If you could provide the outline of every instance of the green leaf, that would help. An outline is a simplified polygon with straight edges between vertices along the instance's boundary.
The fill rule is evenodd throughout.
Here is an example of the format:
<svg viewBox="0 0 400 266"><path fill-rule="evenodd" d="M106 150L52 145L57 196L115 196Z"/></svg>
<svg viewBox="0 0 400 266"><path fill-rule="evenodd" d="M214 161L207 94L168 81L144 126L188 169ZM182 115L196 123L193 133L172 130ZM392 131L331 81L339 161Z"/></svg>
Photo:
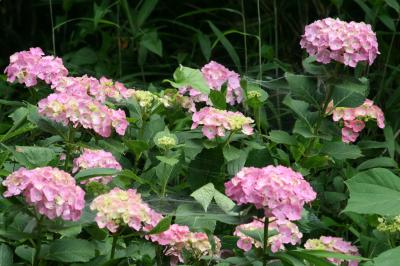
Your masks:
<svg viewBox="0 0 400 266"><path fill-rule="evenodd" d="M279 130L271 130L268 137L272 142L278 143L277 144L296 145L296 138L290 135L285 131Z"/></svg>
<svg viewBox="0 0 400 266"><path fill-rule="evenodd" d="M167 216L161 220L154 228L147 233L148 234L158 234L163 232L169 229L172 220L172 216Z"/></svg>
<svg viewBox="0 0 400 266"><path fill-rule="evenodd" d="M311 130L312 126L310 122L310 113L308 109L309 108L309 104L308 103L303 101L293 99L288 95L284 98L283 103L284 104L294 111L297 116L298 116Z"/></svg>
<svg viewBox="0 0 400 266"><path fill-rule="evenodd" d="M285 77L289 85L290 92L297 98L305 100L310 103L315 102L315 98L316 96L315 92L317 91L317 83L315 78L312 78L307 76L301 75L297 75L290 73L286 72Z"/></svg>
<svg viewBox="0 0 400 266"><path fill-rule="evenodd" d="M391 7L397 12L399 13L400 11L400 6L397 0L385 0L386 4Z"/></svg>
<svg viewBox="0 0 400 266"><path fill-rule="evenodd" d="M391 249L384 252L380 254L380 255L373 259L374 263L374 266L391 266L398 265L398 264L400 260L400 247L396 247L396 248Z"/></svg>
<svg viewBox="0 0 400 266"><path fill-rule="evenodd" d="M355 107L359 106L364 102L368 89L368 79L363 78L359 80L353 80L347 79L338 84L337 83L333 89L332 98L335 107Z"/></svg>
<svg viewBox="0 0 400 266"><path fill-rule="evenodd" d="M229 214L236 205L235 204L231 199L222 193L217 190L215 190L214 193L214 199L216 203L224 212Z"/></svg>
<svg viewBox="0 0 400 266"><path fill-rule="evenodd" d="M230 145L228 145L223 148L223 155L226 161L229 162L237 159L240 158L241 154L240 155L240 150Z"/></svg>
<svg viewBox="0 0 400 266"><path fill-rule="evenodd" d="M97 55L94 50L90 49L92 48L85 47L65 57L70 57L70 62L75 65L81 66L82 65L88 65L95 64L97 61Z"/></svg>
<svg viewBox="0 0 400 266"><path fill-rule="evenodd" d="M240 59L235 49L231 43L225 36L211 21L207 21L209 25L212 30L224 47L230 56L232 60L235 64L239 71L240 73L241 67Z"/></svg>
<svg viewBox="0 0 400 266"><path fill-rule="evenodd" d="M154 31L147 32L142 36L140 44L148 50L153 53L156 54L161 57L162 55L162 42L158 35L157 31L154 30Z"/></svg>
<svg viewBox="0 0 400 266"><path fill-rule="evenodd" d="M384 25L389 29L392 31L396 31L396 26L394 21L391 17L386 14L381 14L379 17L379 18Z"/></svg>
<svg viewBox="0 0 400 266"><path fill-rule="evenodd" d="M359 173L345 182L348 187L350 193L350 197L347 206L343 212L353 212L363 214L396 215L400 214L400 178L387 169L381 168L377 168Z"/></svg>
<svg viewBox="0 0 400 266"><path fill-rule="evenodd" d="M388 151L391 158L394 158L395 151L395 147L396 143L395 142L395 138L393 130L391 126L386 125L384 129L384 133L387 146Z"/></svg>
<svg viewBox="0 0 400 266"><path fill-rule="evenodd" d="M141 140L125 140L125 143L129 149L130 150L134 153L137 158L138 156L139 158L140 154L149 149L149 145L145 141Z"/></svg>
<svg viewBox="0 0 400 266"><path fill-rule="evenodd" d="M247 236L252 238L257 241L263 243L264 241L263 239L264 229L260 229L250 230L239 229L241 233L242 233Z"/></svg>
<svg viewBox="0 0 400 266"><path fill-rule="evenodd" d="M314 56L310 56L303 60L302 64L305 71L312 74L317 75L319 75L326 74L327 70L326 70L325 66L317 62L316 61L316 57Z"/></svg>
<svg viewBox="0 0 400 266"><path fill-rule="evenodd" d="M206 35L203 33L199 31L196 35L201 50L203 55L207 62L208 61L209 61L211 57L211 45L210 38Z"/></svg>
<svg viewBox="0 0 400 266"><path fill-rule="evenodd" d="M397 162L392 159L393 158L387 157L380 157L371 159L365 161L358 166L357 169L358 170L360 171L372 168L382 167L391 168L397 168Z"/></svg>
<svg viewBox="0 0 400 266"><path fill-rule="evenodd" d="M227 107L225 96L223 92L214 90L211 90L209 96L215 108L222 109L220 110L225 110Z"/></svg>
<svg viewBox="0 0 400 266"><path fill-rule="evenodd" d="M207 210L207 209L211 202L214 196L214 193L215 189L213 184L211 183L209 183L198 189L191 194L192 197L196 199L196 201L200 203L203 207L206 212Z"/></svg>
<svg viewBox="0 0 400 266"><path fill-rule="evenodd" d="M22 165L29 168L33 168L46 166L57 156L53 149L43 147L27 146L16 146L15 150L13 150L13 154L16 160Z"/></svg>
<svg viewBox="0 0 400 266"><path fill-rule="evenodd" d="M194 231L204 231L206 230L210 232L214 232L216 224L216 218L205 215L200 215L197 213L193 212L193 206L190 204L182 204L178 206L178 207L175 214L176 215L175 222L176 223L181 225L185 225L189 226L190 229Z"/></svg>
<svg viewBox="0 0 400 266"><path fill-rule="evenodd" d="M0 246L0 266L12 266L13 264L13 252L9 246L3 243L1 243Z"/></svg>
<svg viewBox="0 0 400 266"><path fill-rule="evenodd" d="M51 260L63 262L87 262L95 257L95 246L90 242L86 240L76 239L60 239L54 241L50 243L48 259Z"/></svg>
<svg viewBox="0 0 400 266"><path fill-rule="evenodd" d="M320 250L296 250L296 252L300 252L304 254L309 254L317 257L326 258L333 258L346 260L350 260L363 261L369 260L371 259L360 257L361 256L356 256L340 253L328 251Z"/></svg>
<svg viewBox="0 0 400 266"><path fill-rule="evenodd" d="M174 82L168 80L164 80L168 82L172 85L172 86L179 89L180 88L189 86L196 90L197 90L202 93L207 95L210 93L210 89L200 70L187 67L180 65L175 71L173 75L174 79Z"/></svg>
<svg viewBox="0 0 400 266"><path fill-rule="evenodd" d="M346 144L340 141L336 142L327 142L323 144L320 151L323 153L328 155L338 160L353 159L355 159L363 156L358 146Z"/></svg>
<svg viewBox="0 0 400 266"><path fill-rule="evenodd" d="M160 156L156 156L157 159L162 162L172 166L176 165L179 161L178 159L172 157Z"/></svg>
<svg viewBox="0 0 400 266"><path fill-rule="evenodd" d="M110 168L91 168L87 169L84 169L80 171L75 175L75 179L79 180L77 181L82 181L88 179L92 177L103 176L110 176L117 175L120 171L116 169Z"/></svg>
<svg viewBox="0 0 400 266"><path fill-rule="evenodd" d="M141 5L137 13L136 21L137 27L139 27L140 28L150 15L156 6L158 2L158 0L145 0Z"/></svg>

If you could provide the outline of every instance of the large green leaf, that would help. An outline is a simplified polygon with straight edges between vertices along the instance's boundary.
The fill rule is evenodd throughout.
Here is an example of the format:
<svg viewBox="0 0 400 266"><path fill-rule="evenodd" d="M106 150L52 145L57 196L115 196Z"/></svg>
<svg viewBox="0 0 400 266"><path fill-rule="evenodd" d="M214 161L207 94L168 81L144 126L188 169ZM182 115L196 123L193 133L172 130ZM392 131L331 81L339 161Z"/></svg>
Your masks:
<svg viewBox="0 0 400 266"><path fill-rule="evenodd" d="M271 132L270 130L269 136L268 138L273 142L274 142L278 144L294 145L296 144L296 140L293 136L289 135L286 131L278 130L272 130Z"/></svg>
<svg viewBox="0 0 400 266"><path fill-rule="evenodd" d="M61 239L53 241L50 245L48 259L56 261L65 262L87 262L95 257L95 246L90 242L86 240L76 239Z"/></svg>
<svg viewBox="0 0 400 266"><path fill-rule="evenodd" d="M164 218L155 226L155 227L148 232L148 234L158 234L163 232L169 229L172 220L172 216L168 216Z"/></svg>
<svg viewBox="0 0 400 266"><path fill-rule="evenodd" d="M91 168L87 169L84 169L80 171L75 175L75 179L76 179L79 181L85 180L91 178L91 177L104 176L110 176L117 175L120 171L116 169L110 168Z"/></svg>
<svg viewBox="0 0 400 266"><path fill-rule="evenodd" d="M173 75L174 79L174 81L166 80L165 81L169 82L173 87L178 88L187 87L189 86L196 90L200 92L208 95L210 93L210 89L200 70L187 67L180 65L175 71Z"/></svg>
<svg viewBox="0 0 400 266"><path fill-rule="evenodd" d="M346 144L340 141L336 142L325 142L321 148L321 153L327 154L335 159L340 160L351 159L355 159L360 157L363 156L358 146Z"/></svg>
<svg viewBox="0 0 400 266"><path fill-rule="evenodd" d="M345 212L353 212L363 214L395 215L400 214L400 178L387 169L381 168L377 168L359 173L345 182L347 185L350 192L350 197Z"/></svg>
<svg viewBox="0 0 400 266"><path fill-rule="evenodd" d="M194 198L202 205L205 211L207 211L207 209L213 198L215 189L213 184L211 183L209 183L207 184L193 192L191 195Z"/></svg>
<svg viewBox="0 0 400 266"><path fill-rule="evenodd" d="M13 264L13 252L10 247L3 243L1 244L0 245L0 266L12 266Z"/></svg>
<svg viewBox="0 0 400 266"><path fill-rule="evenodd" d="M56 154L53 149L48 148L44 147L28 146L16 146L15 150L13 150L13 154L16 160L19 163L24 166L29 168L33 168L47 166L56 156Z"/></svg>
<svg viewBox="0 0 400 266"><path fill-rule="evenodd" d="M315 103L316 99L315 100L317 89L317 84L316 79L312 78L308 76L292 74L293 73L285 73L285 77L289 85L290 92L291 92L296 98L305 100L310 103Z"/></svg>
<svg viewBox="0 0 400 266"><path fill-rule="evenodd" d="M345 80L335 85L333 89L332 98L335 107L356 107L361 105L364 101L367 93L368 87L368 80L364 79L358 80Z"/></svg>
<svg viewBox="0 0 400 266"><path fill-rule="evenodd" d="M372 261L374 261L374 266L392 266L399 265L400 259L400 247L397 247L386 251L382 253Z"/></svg>

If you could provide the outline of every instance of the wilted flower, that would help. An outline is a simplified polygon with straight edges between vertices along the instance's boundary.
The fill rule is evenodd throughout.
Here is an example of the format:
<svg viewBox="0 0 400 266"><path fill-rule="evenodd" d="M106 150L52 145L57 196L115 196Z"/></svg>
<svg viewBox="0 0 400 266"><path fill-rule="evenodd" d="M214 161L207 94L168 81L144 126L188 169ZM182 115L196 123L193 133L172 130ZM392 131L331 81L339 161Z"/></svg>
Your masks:
<svg viewBox="0 0 400 266"><path fill-rule="evenodd" d="M367 61L371 65L379 53L376 35L372 30L370 25L363 22L359 23L353 21L349 23L337 19L327 18L322 20L318 20L305 27L305 32L300 42L301 47L306 49L310 55L315 55L318 62L326 64L334 60L342 63L351 67L355 67L359 61Z"/></svg>
<svg viewBox="0 0 400 266"><path fill-rule="evenodd" d="M98 196L93 201L90 206L91 210L96 210L97 212L95 220L100 228L106 228L111 232L116 232L120 226L127 225L136 231L143 230L145 231L150 230L162 219L162 215L151 209L142 199L140 194L133 189L129 189L125 191L118 188L114 188L109 193Z"/></svg>
<svg viewBox="0 0 400 266"><path fill-rule="evenodd" d="M7 81L14 82L16 79L18 83L25 84L25 86L30 87L37 85L37 79L41 80L50 85L54 80L57 80L68 75L68 70L64 66L61 58L56 57L52 56L45 56L41 48L31 48L26 51L17 52L10 56L10 63L5 70L7 77Z"/></svg>
<svg viewBox="0 0 400 266"><path fill-rule="evenodd" d="M239 204L254 204L257 209L264 209L266 217L273 216L280 220L300 220L304 204L312 201L316 198L316 194L308 182L303 177L300 173L294 171L290 168L282 166L268 166L263 168L245 167L239 172L229 181L225 183L225 187L226 195Z"/></svg>
<svg viewBox="0 0 400 266"><path fill-rule="evenodd" d="M319 250L323 250L350 255L359 256L358 249L350 243L338 237L322 236L318 239L309 239L304 245L305 249ZM345 265L351 266L357 266L359 263L355 260L346 260L335 258L328 258L328 260L336 265L344 265L343 263L347 262Z"/></svg>
<svg viewBox="0 0 400 266"><path fill-rule="evenodd" d="M4 195L5 197L9 197L23 194L28 204L34 206L37 211L50 219L54 219L60 217L65 220L78 221L85 205L84 197L85 193L80 187L76 185L75 180L70 174L56 168L48 167L44 167L31 170L21 168L10 175L1 183L8 188Z"/></svg>
<svg viewBox="0 0 400 266"><path fill-rule="evenodd" d="M381 109L377 106L373 104L373 101L366 99L364 103L360 106L354 108L342 107L338 107L333 109L333 105L332 101L328 110L333 113L333 121L339 121L343 120L342 137L342 141L346 143L355 142L360 133L365 127L365 122L372 120L376 120L379 128L384 128L384 115Z"/></svg>
<svg viewBox="0 0 400 266"><path fill-rule="evenodd" d="M268 238L268 244L270 247L272 252L277 252L280 250L284 250L285 248L284 244L290 244L294 245L301 242L302 234L298 229L297 225L287 220L278 220L274 217L270 217L269 220L269 226L268 224L269 231L275 230L278 234L273 235ZM245 251L250 251L253 245L258 248L263 248L262 243L244 234L241 230L247 231L262 230L264 229L264 223L265 217L261 220L255 219L250 223L237 226L234 232L234 235L239 237L237 244L237 246Z"/></svg>
<svg viewBox="0 0 400 266"><path fill-rule="evenodd" d="M199 125L203 125L202 133L209 139L212 139L218 136L220 137L225 136L225 131L240 131L244 134L249 135L253 135L253 129L251 124L254 122L251 118L245 116L240 112L234 112L216 109L211 107L206 107L194 113L192 118L193 122L191 129L196 129Z"/></svg>
<svg viewBox="0 0 400 266"><path fill-rule="evenodd" d="M66 125L72 124L75 127L81 126L87 129L92 129L101 136L106 137L110 137L113 127L119 135L124 135L128 124L126 117L125 112L121 110L115 110L111 109L92 98L88 96L79 96L70 95L67 93L54 93L38 102L38 107L39 114Z"/></svg>
<svg viewBox="0 0 400 266"><path fill-rule="evenodd" d="M172 224L169 229L159 234L150 235L150 240L166 247L164 251L164 255L171 256L171 265L175 265L179 262L184 262L182 253L184 250L189 252L191 258L198 260L203 256L215 255L219 254L221 246L220 241L218 238L214 236L215 248L214 252L207 234L200 232L190 232L189 227L182 225Z"/></svg>
<svg viewBox="0 0 400 266"><path fill-rule="evenodd" d="M118 170L123 169L119 163L111 153L103 150L98 150L84 149L83 153L77 158L73 162L73 168L72 172L75 173L82 169L99 168L110 168ZM113 176L100 176L96 177L93 177L87 180L81 182L81 184L86 184L90 182L99 182L103 184L107 184L113 180Z"/></svg>

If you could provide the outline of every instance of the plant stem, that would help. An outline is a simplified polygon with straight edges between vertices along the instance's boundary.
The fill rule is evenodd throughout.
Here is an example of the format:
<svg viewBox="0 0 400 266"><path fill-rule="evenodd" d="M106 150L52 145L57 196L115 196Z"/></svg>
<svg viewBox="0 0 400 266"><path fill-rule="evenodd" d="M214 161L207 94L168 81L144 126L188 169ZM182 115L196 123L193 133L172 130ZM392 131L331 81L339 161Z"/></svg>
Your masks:
<svg viewBox="0 0 400 266"><path fill-rule="evenodd" d="M64 170L67 171L68 171L68 164L71 158L71 145L73 142L74 137L74 133L73 128L69 127L68 129L66 145L66 157L64 166Z"/></svg>
<svg viewBox="0 0 400 266"><path fill-rule="evenodd" d="M241 0L241 13L242 17L243 31L244 35L243 36L244 48L245 66L245 72L247 75L248 66L248 62L247 45L247 37L246 20L245 15L244 0Z"/></svg>
<svg viewBox="0 0 400 266"><path fill-rule="evenodd" d="M49 0L50 17L51 21L52 37L52 43L53 53L54 57L56 55L55 38L54 26L53 13L52 4L52 0Z"/></svg>
<svg viewBox="0 0 400 266"><path fill-rule="evenodd" d="M118 236L118 234L114 234L113 237L111 252L110 256L110 260L114 259L114 258L116 247L117 242L119 234Z"/></svg>
<svg viewBox="0 0 400 266"><path fill-rule="evenodd" d="M235 130L234 130L232 131L231 131L226 141L224 142L223 147L223 148L228 145L229 145L231 139L235 132Z"/></svg>
<svg viewBox="0 0 400 266"><path fill-rule="evenodd" d="M257 0L257 7L258 25L258 55L259 63L259 79L262 80L262 60L261 49L262 45L261 34L261 23L260 6L260 0Z"/></svg>
<svg viewBox="0 0 400 266"><path fill-rule="evenodd" d="M269 221L268 217L265 217L264 224L264 228L263 245L263 266L265 266L267 265L268 257L267 249L268 243L268 236L269 232L268 231L269 225Z"/></svg>
<svg viewBox="0 0 400 266"><path fill-rule="evenodd" d="M42 231L41 224L43 217L42 215L40 218L37 218L37 235L35 247L35 252L32 266L38 266L40 262L41 243L42 239Z"/></svg>

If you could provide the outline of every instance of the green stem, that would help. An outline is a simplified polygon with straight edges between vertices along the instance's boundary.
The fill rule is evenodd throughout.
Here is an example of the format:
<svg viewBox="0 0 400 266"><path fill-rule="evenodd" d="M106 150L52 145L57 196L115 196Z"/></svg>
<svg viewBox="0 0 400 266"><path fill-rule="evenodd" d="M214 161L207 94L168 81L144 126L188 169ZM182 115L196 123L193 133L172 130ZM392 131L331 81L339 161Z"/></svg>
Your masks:
<svg viewBox="0 0 400 266"><path fill-rule="evenodd" d="M64 170L67 171L68 171L68 164L71 159L71 145L73 144L74 138L74 131L72 127L69 127L68 132L66 143L66 157L64 165Z"/></svg>
<svg viewBox="0 0 400 266"><path fill-rule="evenodd" d="M268 237L269 232L268 231L269 225L269 221L268 217L265 217L264 226L263 246L263 266L265 266L267 265L268 257L267 247L268 245Z"/></svg>
<svg viewBox="0 0 400 266"><path fill-rule="evenodd" d="M243 27L243 37L244 49L245 67L245 72L247 75L248 66L247 41L247 37L246 20L245 15L244 0L241 0L241 12Z"/></svg>
<svg viewBox="0 0 400 266"><path fill-rule="evenodd" d="M258 48L259 72L259 79L262 80L262 60L261 49L262 45L261 32L261 22L260 5L260 0L257 0L257 8L258 26Z"/></svg>
<svg viewBox="0 0 400 266"><path fill-rule="evenodd" d="M43 219L43 216L39 217L41 218L37 218L37 236L35 246L35 252L32 266L39 266L40 260L41 245L42 239L42 230L41 223Z"/></svg>
<svg viewBox="0 0 400 266"><path fill-rule="evenodd" d="M117 242L119 234L114 234L113 237L111 252L110 256L110 260L114 259L116 247Z"/></svg>
<svg viewBox="0 0 400 266"><path fill-rule="evenodd" d="M230 141L232 138L235 132L235 130L231 131L226 141L224 142L223 147L223 148L228 145L229 145Z"/></svg>

